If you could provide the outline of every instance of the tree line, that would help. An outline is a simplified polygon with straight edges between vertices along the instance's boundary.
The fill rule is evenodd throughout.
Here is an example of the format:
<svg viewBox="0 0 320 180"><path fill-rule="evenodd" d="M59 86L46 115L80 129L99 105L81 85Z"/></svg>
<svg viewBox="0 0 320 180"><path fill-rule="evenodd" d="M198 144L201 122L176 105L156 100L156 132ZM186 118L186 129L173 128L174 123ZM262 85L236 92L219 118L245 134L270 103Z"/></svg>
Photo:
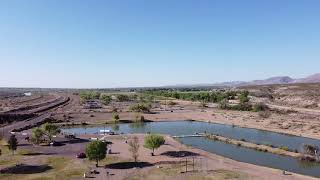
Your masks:
<svg viewBox="0 0 320 180"><path fill-rule="evenodd" d="M231 100L236 98L237 94L239 94L239 91L235 91L215 92L186 92L182 91L166 90L147 90L142 93L144 93L150 95L157 96L161 96L165 97L178 99L192 101L208 102L217 103L222 101L223 100L228 99L226 100Z"/></svg>
<svg viewBox="0 0 320 180"><path fill-rule="evenodd" d="M97 140L91 142L86 145L86 156L87 156L89 160L94 161L96 162L96 166L98 167L98 163L106 157L107 146L106 142L100 141L101 140ZM144 147L151 150L151 156L154 156L154 151L160 147L161 146L165 144L165 139L163 136L155 134L148 134L144 139ZM129 150L134 161L134 162L138 162L139 150L140 146L138 137L134 136L128 143L129 147Z"/></svg>

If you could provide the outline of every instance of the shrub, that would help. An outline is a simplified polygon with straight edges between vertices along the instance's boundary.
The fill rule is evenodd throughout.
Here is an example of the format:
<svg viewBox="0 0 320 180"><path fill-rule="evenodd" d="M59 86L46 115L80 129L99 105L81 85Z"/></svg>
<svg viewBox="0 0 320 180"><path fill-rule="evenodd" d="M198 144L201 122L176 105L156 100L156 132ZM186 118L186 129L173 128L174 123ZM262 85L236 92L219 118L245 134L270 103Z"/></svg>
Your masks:
<svg viewBox="0 0 320 180"><path fill-rule="evenodd" d="M239 95L239 100L241 104L244 103L250 102L249 101L249 97L248 99L249 92L248 91L244 91L240 93L242 94Z"/></svg>
<svg viewBox="0 0 320 180"><path fill-rule="evenodd" d="M112 107L112 112L114 113L118 112L118 109L116 107Z"/></svg>
<svg viewBox="0 0 320 180"><path fill-rule="evenodd" d="M33 129L32 130L32 136L31 141L35 144L40 144L42 142L42 138L44 134L43 130L40 128L35 128Z"/></svg>
<svg viewBox="0 0 320 180"><path fill-rule="evenodd" d="M150 112L150 107L151 109L150 105L144 104L137 103L139 104L135 104L129 107L130 111L137 112Z"/></svg>
<svg viewBox="0 0 320 180"><path fill-rule="evenodd" d="M271 112L268 110L264 111L261 111L257 114L259 114L259 117L264 118L269 118L271 116Z"/></svg>
<svg viewBox="0 0 320 180"><path fill-rule="evenodd" d="M120 118L119 114L117 112L113 112L112 117L112 119L116 122L118 122Z"/></svg>
<svg viewBox="0 0 320 180"><path fill-rule="evenodd" d="M266 144L266 146L273 148L275 148L275 146L271 144Z"/></svg>
<svg viewBox="0 0 320 180"><path fill-rule="evenodd" d="M100 99L102 103L102 104L107 105L111 102L112 98L110 96L103 94L100 95Z"/></svg>
<svg viewBox="0 0 320 180"><path fill-rule="evenodd" d="M11 135L7 143L8 143L8 149L12 151L13 155L15 153L13 152L17 150L18 142L17 137L16 139L15 135Z"/></svg>
<svg viewBox="0 0 320 180"><path fill-rule="evenodd" d="M253 106L253 111L256 112L265 111L269 110L269 107L265 104L261 102L262 103L258 103Z"/></svg>
<svg viewBox="0 0 320 180"><path fill-rule="evenodd" d="M285 146L281 146L281 147L278 148L285 151L289 151L289 148Z"/></svg>
<svg viewBox="0 0 320 180"><path fill-rule="evenodd" d="M234 106L230 106L231 111L232 110L245 111L251 111L252 109L252 105L248 103L241 103L239 104Z"/></svg>
<svg viewBox="0 0 320 180"><path fill-rule="evenodd" d="M49 139L50 143L52 140L52 138L53 136L58 134L59 132L60 134L60 130L58 126L51 123L47 123L42 126L43 132Z"/></svg>
<svg viewBox="0 0 320 180"><path fill-rule="evenodd" d="M123 102L128 101L130 100L129 96L124 94L119 94L117 95L116 96L116 97L119 102Z"/></svg>
<svg viewBox="0 0 320 180"><path fill-rule="evenodd" d="M89 91L87 92L81 92L80 95L81 101L83 102L87 100L98 99L100 98L100 95L101 93L94 91Z"/></svg>
<svg viewBox="0 0 320 180"><path fill-rule="evenodd" d="M315 152L318 152L320 148L314 145L310 145L307 144L303 145L303 153L311 155L314 155L312 156L316 155Z"/></svg>
<svg viewBox="0 0 320 180"><path fill-rule="evenodd" d="M144 122L145 121L145 117L143 115L137 114L135 116L135 122Z"/></svg>
<svg viewBox="0 0 320 180"><path fill-rule="evenodd" d="M168 105L172 106L177 105L177 103L173 101L169 101L168 104Z"/></svg>
<svg viewBox="0 0 320 180"><path fill-rule="evenodd" d="M200 107L204 108L208 107L208 104L205 102L201 102Z"/></svg>
<svg viewBox="0 0 320 180"><path fill-rule="evenodd" d="M219 102L219 105L220 109L229 109L229 107L228 100L224 99L223 100Z"/></svg>
<svg viewBox="0 0 320 180"><path fill-rule="evenodd" d="M139 146L140 148L138 137L134 136L132 140L130 140L128 144L129 144L129 150L131 153L132 157L134 160L134 162L137 162L138 160L138 156Z"/></svg>

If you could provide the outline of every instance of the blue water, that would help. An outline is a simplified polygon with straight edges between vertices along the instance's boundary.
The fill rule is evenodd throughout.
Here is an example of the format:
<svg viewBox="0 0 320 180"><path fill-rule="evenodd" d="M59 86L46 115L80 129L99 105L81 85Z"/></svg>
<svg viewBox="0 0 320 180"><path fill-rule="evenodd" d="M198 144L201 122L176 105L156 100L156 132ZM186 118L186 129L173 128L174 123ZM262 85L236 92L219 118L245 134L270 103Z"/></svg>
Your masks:
<svg viewBox="0 0 320 180"><path fill-rule="evenodd" d="M233 127L229 125L225 125L193 121L175 121L173 122L157 122L143 123L125 124L111 125L83 128L85 127L62 129L65 132L80 134L85 134L83 133L92 134L98 133L102 129L110 129L118 133L149 133L147 132L174 135L187 135L204 132L217 134L239 140L244 139L247 141L262 144L271 144L275 146L286 146L293 150L300 150L303 144L308 144L320 146L320 141L315 139L293 136L272 132L246 128ZM190 145L197 148L239 161L245 162L253 164L275 168L312 176L320 177L320 167L318 163L309 163L305 164L294 158L285 156L275 155L276 154L262 152L221 142L209 140L203 137L196 137L192 138L180 138L180 140L183 144Z"/></svg>

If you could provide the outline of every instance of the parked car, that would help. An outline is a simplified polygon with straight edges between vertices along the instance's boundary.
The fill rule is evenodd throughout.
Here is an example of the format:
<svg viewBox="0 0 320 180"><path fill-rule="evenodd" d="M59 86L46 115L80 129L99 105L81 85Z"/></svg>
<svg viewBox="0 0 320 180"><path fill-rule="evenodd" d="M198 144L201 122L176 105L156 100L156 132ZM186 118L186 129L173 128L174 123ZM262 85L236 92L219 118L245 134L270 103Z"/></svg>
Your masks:
<svg viewBox="0 0 320 180"><path fill-rule="evenodd" d="M62 146L63 144L59 142L53 141L50 143L50 146Z"/></svg>
<svg viewBox="0 0 320 180"><path fill-rule="evenodd" d="M86 158L86 154L84 153L79 153L79 155L78 153L76 157L80 159L82 159Z"/></svg>
<svg viewBox="0 0 320 180"><path fill-rule="evenodd" d="M99 174L101 173L96 170L91 170L90 173L93 174Z"/></svg>
<svg viewBox="0 0 320 180"><path fill-rule="evenodd" d="M65 134L65 138L70 139L75 139L76 138L75 135L71 134L67 134L66 136Z"/></svg>

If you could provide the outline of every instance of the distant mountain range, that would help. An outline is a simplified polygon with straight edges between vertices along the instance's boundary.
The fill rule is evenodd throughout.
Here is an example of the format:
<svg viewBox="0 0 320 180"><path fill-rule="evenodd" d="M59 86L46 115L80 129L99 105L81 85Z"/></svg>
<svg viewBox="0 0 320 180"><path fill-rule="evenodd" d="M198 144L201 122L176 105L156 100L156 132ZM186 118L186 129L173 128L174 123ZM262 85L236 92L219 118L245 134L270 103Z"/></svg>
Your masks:
<svg viewBox="0 0 320 180"><path fill-rule="evenodd" d="M318 73L307 77L298 79L294 79L288 76L281 76L273 77L266 79L262 80L244 81L234 81L226 82L211 84L199 84L189 85L185 85L167 86L170 87L208 87L212 86L217 87L236 87L243 86L258 85L262 85L281 84L285 84L304 83L320 83L320 73Z"/></svg>
<svg viewBox="0 0 320 180"><path fill-rule="evenodd" d="M267 79L261 80L257 80L246 82L247 81L242 81L226 82L213 84L213 86L238 86L257 85L261 85L280 84L285 84L304 83L320 83L320 73L318 73L307 77L298 79L294 79L288 76L282 76L272 77Z"/></svg>

